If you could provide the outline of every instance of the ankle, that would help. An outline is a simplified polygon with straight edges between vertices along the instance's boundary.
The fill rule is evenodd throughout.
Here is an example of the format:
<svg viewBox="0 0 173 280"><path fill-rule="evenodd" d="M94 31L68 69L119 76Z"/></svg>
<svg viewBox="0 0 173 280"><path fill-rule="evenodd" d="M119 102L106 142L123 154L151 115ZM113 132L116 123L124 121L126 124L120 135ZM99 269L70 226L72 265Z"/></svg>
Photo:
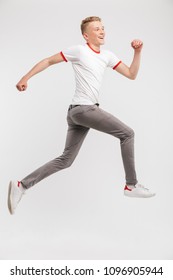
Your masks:
<svg viewBox="0 0 173 280"><path fill-rule="evenodd" d="M26 188L21 181L18 181L18 188L19 186L20 190L25 191L26 189Z"/></svg>

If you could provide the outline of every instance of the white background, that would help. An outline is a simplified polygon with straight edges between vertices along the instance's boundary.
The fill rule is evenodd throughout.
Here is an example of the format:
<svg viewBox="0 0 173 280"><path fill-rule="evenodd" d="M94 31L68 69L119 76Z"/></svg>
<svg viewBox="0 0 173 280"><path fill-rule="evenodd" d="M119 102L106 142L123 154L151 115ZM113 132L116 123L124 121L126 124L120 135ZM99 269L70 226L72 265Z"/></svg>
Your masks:
<svg viewBox="0 0 173 280"><path fill-rule="evenodd" d="M1 36L0 51L1 82L0 87L0 126L1 130L0 147L0 259L99 259L173 259L173 245L172 236L173 232L172 205L173 188L171 175L173 150L172 107L172 51L173 47L172 32L173 1L169 0L113 0L92 1L66 0L0 0L0 32ZM149 199L129 199L123 196L124 174L118 139L93 130L89 133L73 166L46 179L28 191L20 203L14 216L10 215L7 208L8 183L12 179L20 180L38 167L61 154L64 147L67 126L66 121L66 113L74 92L74 77L70 63L55 65L33 77L29 82L28 90L24 93L19 93L15 87L20 78L39 61L72 45L84 43L80 30L81 19L92 15L101 16L106 30L106 43L104 47L111 50L129 66L133 56L133 51L130 46L131 41L136 38L142 39L144 43L140 73L135 81L130 81L111 69L107 69L101 90L100 104L102 108L110 112L134 129L136 133L135 145L136 165L139 182L157 192L156 197Z"/></svg>

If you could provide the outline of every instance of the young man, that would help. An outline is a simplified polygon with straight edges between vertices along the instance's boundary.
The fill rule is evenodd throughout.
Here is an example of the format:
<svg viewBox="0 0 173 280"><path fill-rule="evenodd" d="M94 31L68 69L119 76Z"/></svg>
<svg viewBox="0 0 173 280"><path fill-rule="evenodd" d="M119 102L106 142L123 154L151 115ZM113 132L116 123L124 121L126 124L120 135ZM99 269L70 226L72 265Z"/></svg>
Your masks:
<svg viewBox="0 0 173 280"><path fill-rule="evenodd" d="M99 17L88 17L82 21L81 26L82 35L86 41L86 45L76 45L50 57L44 59L37 64L20 80L16 86L19 91L25 91L27 88L27 83L30 78L50 66L57 63L71 61L74 70L76 81L76 90L69 108L67 117L68 125L67 137L63 154L42 166L20 181L11 181L9 185L8 202L9 212L13 214L21 198L25 191L46 177L71 165L75 159L86 136L90 128L95 129L110 134L115 137L120 139L120 143L122 156L126 178L126 184L124 190L125 195L131 197L143 197L147 198L155 195L138 183L136 176L134 158L134 131L112 115L99 108L99 91L104 72L106 67L110 67L126 77L133 80L136 78L139 69L141 52L143 45L142 41L138 40L133 40L131 45L134 50L134 56L130 68L121 61L111 52L100 48L104 43L105 34L104 27Z"/></svg>

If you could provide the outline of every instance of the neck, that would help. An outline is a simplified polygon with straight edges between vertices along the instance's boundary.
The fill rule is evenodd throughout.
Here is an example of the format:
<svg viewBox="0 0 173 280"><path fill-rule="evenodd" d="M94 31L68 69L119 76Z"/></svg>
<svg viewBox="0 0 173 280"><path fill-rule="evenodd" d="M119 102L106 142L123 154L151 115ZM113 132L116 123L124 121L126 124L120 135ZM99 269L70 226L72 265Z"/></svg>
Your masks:
<svg viewBox="0 0 173 280"><path fill-rule="evenodd" d="M87 42L87 45L94 51L98 53L100 53L100 45L98 46L99 45L95 45L89 42Z"/></svg>

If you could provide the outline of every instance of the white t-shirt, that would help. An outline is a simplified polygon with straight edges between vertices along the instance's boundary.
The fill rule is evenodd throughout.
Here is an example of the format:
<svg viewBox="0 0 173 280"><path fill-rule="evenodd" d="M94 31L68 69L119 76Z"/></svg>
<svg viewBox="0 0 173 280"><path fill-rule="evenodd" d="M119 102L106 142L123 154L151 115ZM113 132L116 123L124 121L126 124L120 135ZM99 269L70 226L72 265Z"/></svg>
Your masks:
<svg viewBox="0 0 173 280"><path fill-rule="evenodd" d="M99 52L97 52L91 48L88 44L84 45L79 45L73 46L61 52L62 57L66 62L71 61L73 68L75 73L76 87L75 93L72 100L72 104L75 105L79 104L80 105L92 105L99 102L99 92L102 80L106 67L110 67L114 69L119 65L121 61L111 52L107 50L102 50Z"/></svg>

